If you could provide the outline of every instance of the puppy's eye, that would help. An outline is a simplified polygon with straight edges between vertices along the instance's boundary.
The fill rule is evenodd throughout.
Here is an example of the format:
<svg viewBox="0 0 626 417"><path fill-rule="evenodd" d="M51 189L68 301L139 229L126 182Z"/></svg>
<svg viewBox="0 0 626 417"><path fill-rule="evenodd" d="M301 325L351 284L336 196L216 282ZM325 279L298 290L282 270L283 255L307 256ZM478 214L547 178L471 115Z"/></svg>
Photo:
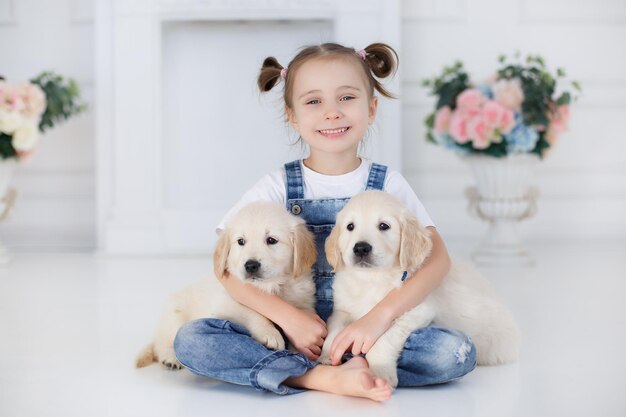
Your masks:
<svg viewBox="0 0 626 417"><path fill-rule="evenodd" d="M347 226L347 230L349 231L353 231L354 229L354 225L353 223L349 223Z"/></svg>
<svg viewBox="0 0 626 417"><path fill-rule="evenodd" d="M385 231L391 228L390 227L388 224L384 223L380 223L378 227L380 231Z"/></svg>
<svg viewBox="0 0 626 417"><path fill-rule="evenodd" d="M272 237L268 237L266 240L266 243L269 245L273 245L279 242L278 241L278 240Z"/></svg>
<svg viewBox="0 0 626 417"><path fill-rule="evenodd" d="M243 246L245 245L245 240L243 239L238 239L237 241L238 245Z"/></svg>

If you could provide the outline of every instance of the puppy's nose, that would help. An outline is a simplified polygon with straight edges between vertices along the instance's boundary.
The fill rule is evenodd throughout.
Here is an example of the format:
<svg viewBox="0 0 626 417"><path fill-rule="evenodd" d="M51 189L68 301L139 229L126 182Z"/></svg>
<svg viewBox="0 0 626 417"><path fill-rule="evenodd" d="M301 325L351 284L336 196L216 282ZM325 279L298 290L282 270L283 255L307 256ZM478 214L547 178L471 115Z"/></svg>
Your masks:
<svg viewBox="0 0 626 417"><path fill-rule="evenodd" d="M249 273L256 273L259 269L261 265L259 261L253 260L249 260L244 264L245 270Z"/></svg>
<svg viewBox="0 0 626 417"><path fill-rule="evenodd" d="M364 257L368 255L371 251L372 247L369 243L362 241L358 242L354 245L353 250L354 254L360 257Z"/></svg>

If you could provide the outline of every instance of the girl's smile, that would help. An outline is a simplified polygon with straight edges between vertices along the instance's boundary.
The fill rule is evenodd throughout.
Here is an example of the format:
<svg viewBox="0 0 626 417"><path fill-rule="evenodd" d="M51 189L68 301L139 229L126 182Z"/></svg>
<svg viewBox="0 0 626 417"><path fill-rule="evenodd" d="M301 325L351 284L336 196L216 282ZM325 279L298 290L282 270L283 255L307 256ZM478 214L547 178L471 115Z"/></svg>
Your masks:
<svg viewBox="0 0 626 417"><path fill-rule="evenodd" d="M344 136L351 128L351 127L347 126L349 127L344 127L332 129L318 130L317 132L324 136L328 138L339 138Z"/></svg>
<svg viewBox="0 0 626 417"><path fill-rule="evenodd" d="M307 162L312 169L329 174L333 174L349 172L360 161L357 157L358 146L365 135L369 126L375 119L377 107L377 98L372 96L362 69L358 67L358 58L350 60L340 58L328 59L321 58L308 61L298 68L293 85L293 107L286 110L292 126L309 146L310 152ZM322 167L319 163L321 155L326 163Z"/></svg>

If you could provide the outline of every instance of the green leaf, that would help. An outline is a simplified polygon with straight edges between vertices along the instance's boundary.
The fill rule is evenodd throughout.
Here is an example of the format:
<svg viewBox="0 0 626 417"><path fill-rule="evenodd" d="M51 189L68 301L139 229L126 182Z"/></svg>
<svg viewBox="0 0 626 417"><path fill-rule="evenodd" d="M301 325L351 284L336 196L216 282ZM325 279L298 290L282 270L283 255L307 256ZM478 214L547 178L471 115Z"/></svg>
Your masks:
<svg viewBox="0 0 626 417"><path fill-rule="evenodd" d="M556 104L559 105L566 105L570 104L571 100L571 96L569 92L565 92L557 99Z"/></svg>
<svg viewBox="0 0 626 417"><path fill-rule="evenodd" d="M424 122L427 128L432 129L434 126L435 117L435 113L431 113L425 118Z"/></svg>

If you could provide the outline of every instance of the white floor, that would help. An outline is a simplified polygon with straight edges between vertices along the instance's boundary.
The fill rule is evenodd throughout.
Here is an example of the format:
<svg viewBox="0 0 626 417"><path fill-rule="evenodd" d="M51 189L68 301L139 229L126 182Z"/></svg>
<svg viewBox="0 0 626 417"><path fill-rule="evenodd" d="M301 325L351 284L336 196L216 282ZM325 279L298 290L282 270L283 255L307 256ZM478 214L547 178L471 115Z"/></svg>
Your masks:
<svg viewBox="0 0 626 417"><path fill-rule="evenodd" d="M522 358L518 364L478 369L458 382L427 388L397 390L390 401L383 404L313 392L287 397L259 393L245 387L231 386L193 375L189 371L171 372L155 366L139 370L133 368L134 355L149 340L167 293L206 276L211 269L210 258L108 258L87 254L15 254L9 266L0 269L0 417L51 416L208 416L231 415L264 416L393 416L397 415L440 416L626 416L626 241L554 241L529 243L538 264L532 268L482 269L514 312L524 335ZM468 258L464 242L448 242L451 253L458 259Z"/></svg>

